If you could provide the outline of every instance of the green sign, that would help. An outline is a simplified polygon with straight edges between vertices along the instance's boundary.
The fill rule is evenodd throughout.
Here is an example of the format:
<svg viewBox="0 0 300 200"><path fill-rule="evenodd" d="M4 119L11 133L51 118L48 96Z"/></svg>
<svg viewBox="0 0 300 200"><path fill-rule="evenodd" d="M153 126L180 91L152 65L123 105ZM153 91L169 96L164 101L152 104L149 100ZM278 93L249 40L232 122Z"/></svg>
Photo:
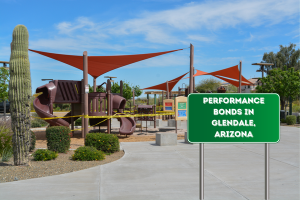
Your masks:
<svg viewBox="0 0 300 200"><path fill-rule="evenodd" d="M186 102L178 102L178 109L186 109Z"/></svg>
<svg viewBox="0 0 300 200"><path fill-rule="evenodd" d="M278 94L270 94L254 93L248 94L216 93L204 93L200 94L190 94L188 97L188 114L187 118L188 124L188 140L192 143L277 143L280 139L280 118L279 101L280 99Z"/></svg>

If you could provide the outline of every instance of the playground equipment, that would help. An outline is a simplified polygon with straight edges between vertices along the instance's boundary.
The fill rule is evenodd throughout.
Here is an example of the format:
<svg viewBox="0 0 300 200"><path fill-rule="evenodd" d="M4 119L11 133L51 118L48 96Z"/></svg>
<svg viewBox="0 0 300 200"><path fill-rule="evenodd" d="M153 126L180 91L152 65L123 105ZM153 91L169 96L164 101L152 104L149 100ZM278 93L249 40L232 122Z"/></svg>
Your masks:
<svg viewBox="0 0 300 200"><path fill-rule="evenodd" d="M136 113L134 114L156 114L156 105L137 105L137 111L133 111ZM141 121L141 132L142 130L142 121L146 121L146 133L147 131L147 122L150 121L154 121L154 128L156 128L156 117L154 116L145 116L141 117L136 117L135 120L140 121Z"/></svg>
<svg viewBox="0 0 300 200"><path fill-rule="evenodd" d="M52 118L57 116L53 116L53 103L71 103L72 110L64 116L67 117L74 116L83 114L84 106L88 106L88 116L109 116L117 113L113 112L113 109L117 109L118 114L121 115L124 109L126 103L126 99L119 94L114 94L110 93L110 81L108 80L106 89L107 89L106 93L94 92L88 94L88 105L83 105L82 100L82 81L58 80L54 80L46 84L37 88L35 93L43 93L36 97L33 103L36 113L42 118ZM120 134L125 135L129 135L134 133L135 127L135 122L132 118L128 117L117 118L121 122L120 129ZM80 117L73 117L71 118L48 119L44 120L53 126L68 126ZM103 118L89 118L90 122L90 125L109 126L110 128L108 120L103 121Z"/></svg>

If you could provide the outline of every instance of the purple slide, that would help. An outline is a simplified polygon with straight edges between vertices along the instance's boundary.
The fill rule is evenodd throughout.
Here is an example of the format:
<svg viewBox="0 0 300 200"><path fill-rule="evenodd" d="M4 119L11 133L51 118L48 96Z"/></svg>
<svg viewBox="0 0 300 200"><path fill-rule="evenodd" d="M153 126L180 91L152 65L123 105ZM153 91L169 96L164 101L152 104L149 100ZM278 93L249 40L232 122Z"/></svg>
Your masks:
<svg viewBox="0 0 300 200"><path fill-rule="evenodd" d="M41 98L38 98L41 96L38 96L38 97L34 99L33 105L36 112L41 118L48 118L57 117L53 115L52 115L50 111L50 106L48 101L48 103ZM65 126L69 127L69 123L66 120L62 119L51 119L47 120L44 121L48 122L50 125L55 126ZM68 115L70 112L67 114Z"/></svg>
<svg viewBox="0 0 300 200"><path fill-rule="evenodd" d="M136 124L133 118L129 117L120 117L122 118L118 118L121 124L119 132L122 135L131 135L135 131L136 125ZM120 96L116 95L114 95L113 98L113 109L118 109L118 112L122 112L124 110L126 102L126 99ZM115 112L112 113L115 114Z"/></svg>

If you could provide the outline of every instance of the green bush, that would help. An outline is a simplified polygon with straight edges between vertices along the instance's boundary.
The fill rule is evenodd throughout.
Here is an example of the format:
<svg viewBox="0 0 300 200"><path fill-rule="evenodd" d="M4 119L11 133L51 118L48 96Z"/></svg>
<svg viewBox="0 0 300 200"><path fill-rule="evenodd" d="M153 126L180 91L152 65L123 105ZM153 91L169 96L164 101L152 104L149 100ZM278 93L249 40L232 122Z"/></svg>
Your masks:
<svg viewBox="0 0 300 200"><path fill-rule="evenodd" d="M35 133L31 131L31 135L30 146L29 150L30 152L34 150L35 149L36 139Z"/></svg>
<svg viewBox="0 0 300 200"><path fill-rule="evenodd" d="M3 150L2 157L2 161L5 162L9 161L12 156L13 158L13 147L12 146L8 146Z"/></svg>
<svg viewBox="0 0 300 200"><path fill-rule="evenodd" d="M38 113L32 113L32 115L30 115L34 118L31 120L31 126L32 128L39 127L43 127L48 125L48 124L45 120L41 119L40 118L37 114Z"/></svg>
<svg viewBox="0 0 300 200"><path fill-rule="evenodd" d="M70 139L71 129L70 131L69 127L61 126L51 126L53 127L49 127L46 129L47 147L48 149L57 152L62 153L66 153L66 152L70 147Z"/></svg>
<svg viewBox="0 0 300 200"><path fill-rule="evenodd" d="M297 116L297 122L300 123L300 116Z"/></svg>
<svg viewBox="0 0 300 200"><path fill-rule="evenodd" d="M56 111L61 111L61 108L59 107L57 107L52 110Z"/></svg>
<svg viewBox="0 0 300 200"><path fill-rule="evenodd" d="M44 161L51 160L57 158L58 154L52 151L45 149L39 149L35 151L32 156L33 156L35 161Z"/></svg>
<svg viewBox="0 0 300 200"><path fill-rule="evenodd" d="M75 126L81 126L82 124L82 119L81 118L77 118L79 119L75 120Z"/></svg>
<svg viewBox="0 0 300 200"><path fill-rule="evenodd" d="M33 128L42 127L42 126L38 121L32 120L31 123L31 128Z"/></svg>
<svg viewBox="0 0 300 200"><path fill-rule="evenodd" d="M6 120L8 121L0 121L0 157L2 156L4 149L6 149L12 146L12 137L13 133L11 129L11 120Z"/></svg>
<svg viewBox="0 0 300 200"><path fill-rule="evenodd" d="M85 146L84 147L80 147L75 150L75 152L72 157L72 160L91 161L94 160L104 160L105 158L105 153L101 151L98 151L95 147Z"/></svg>
<svg viewBox="0 0 300 200"><path fill-rule="evenodd" d="M98 150L100 150L106 153L113 153L120 150L119 141L118 137L117 136L113 134L97 133L88 133L86 136L85 142L85 146L92 146L96 148Z"/></svg>
<svg viewBox="0 0 300 200"><path fill-rule="evenodd" d="M281 123L286 123L286 119L283 118L279 121L281 121Z"/></svg>
<svg viewBox="0 0 300 200"><path fill-rule="evenodd" d="M286 115L286 121L287 125L292 125L296 124L296 116L292 115L288 115L287 117Z"/></svg>

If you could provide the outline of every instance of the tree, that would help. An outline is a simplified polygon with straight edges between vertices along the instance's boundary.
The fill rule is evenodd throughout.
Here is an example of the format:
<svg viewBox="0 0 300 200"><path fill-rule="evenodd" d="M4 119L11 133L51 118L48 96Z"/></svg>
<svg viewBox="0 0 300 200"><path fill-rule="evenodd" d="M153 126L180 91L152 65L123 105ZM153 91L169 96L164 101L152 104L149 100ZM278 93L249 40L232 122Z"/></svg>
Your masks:
<svg viewBox="0 0 300 200"><path fill-rule="evenodd" d="M208 78L210 79L204 79L199 82L200 83L195 86L195 90L201 93L203 93L207 91L208 90L212 91L216 91L219 86L221 85L221 81L218 80L213 78Z"/></svg>
<svg viewBox="0 0 300 200"><path fill-rule="evenodd" d="M8 86L9 70L7 68L1 67L0 70L0 100L1 102L4 101L8 100Z"/></svg>
<svg viewBox="0 0 300 200"><path fill-rule="evenodd" d="M30 112L31 86L30 64L28 54L28 41L29 37L27 28L23 25L17 25L13 31L13 39L11 44L10 69L9 95L11 114L11 126L13 133L13 140L12 138L13 145L14 165L28 165L29 152L31 133L30 128L31 124L30 117L31 119Z"/></svg>
<svg viewBox="0 0 300 200"><path fill-rule="evenodd" d="M290 45L289 46L285 46L279 45L280 49L280 51L276 53L271 52L269 53L264 53L263 58L264 59L261 59L267 63L272 63L275 65L271 66L264 66L268 69L267 70L275 69L273 68L278 68L283 69L284 66L287 66L287 69L294 67L295 70L300 70L300 61L299 63L300 55L300 50L295 50L296 44L290 43Z"/></svg>
<svg viewBox="0 0 300 200"><path fill-rule="evenodd" d="M137 97L141 95L142 93L138 85L134 86L130 86L129 83L123 82L123 97L127 100L131 99L133 97L132 95L132 91L133 89L135 93L135 97ZM117 83L112 83L111 86L111 92L114 93L120 93L120 85ZM102 86L101 88L97 88L96 92L106 92L106 91ZM89 88L89 92L93 92L93 89L90 85Z"/></svg>
<svg viewBox="0 0 300 200"><path fill-rule="evenodd" d="M288 105L284 103L287 102L289 97L293 99L297 98L300 94L300 70L295 71L293 67L292 67L287 70L285 65L282 70L278 68L273 69L269 71L269 75L268 76L261 79L261 81L262 85L256 87L256 92L259 93L275 93L279 94L281 103L281 110L284 110L284 106L286 109L286 105Z"/></svg>
<svg viewBox="0 0 300 200"><path fill-rule="evenodd" d="M231 84L228 84L226 91L226 93L237 93L238 92L238 88Z"/></svg>

